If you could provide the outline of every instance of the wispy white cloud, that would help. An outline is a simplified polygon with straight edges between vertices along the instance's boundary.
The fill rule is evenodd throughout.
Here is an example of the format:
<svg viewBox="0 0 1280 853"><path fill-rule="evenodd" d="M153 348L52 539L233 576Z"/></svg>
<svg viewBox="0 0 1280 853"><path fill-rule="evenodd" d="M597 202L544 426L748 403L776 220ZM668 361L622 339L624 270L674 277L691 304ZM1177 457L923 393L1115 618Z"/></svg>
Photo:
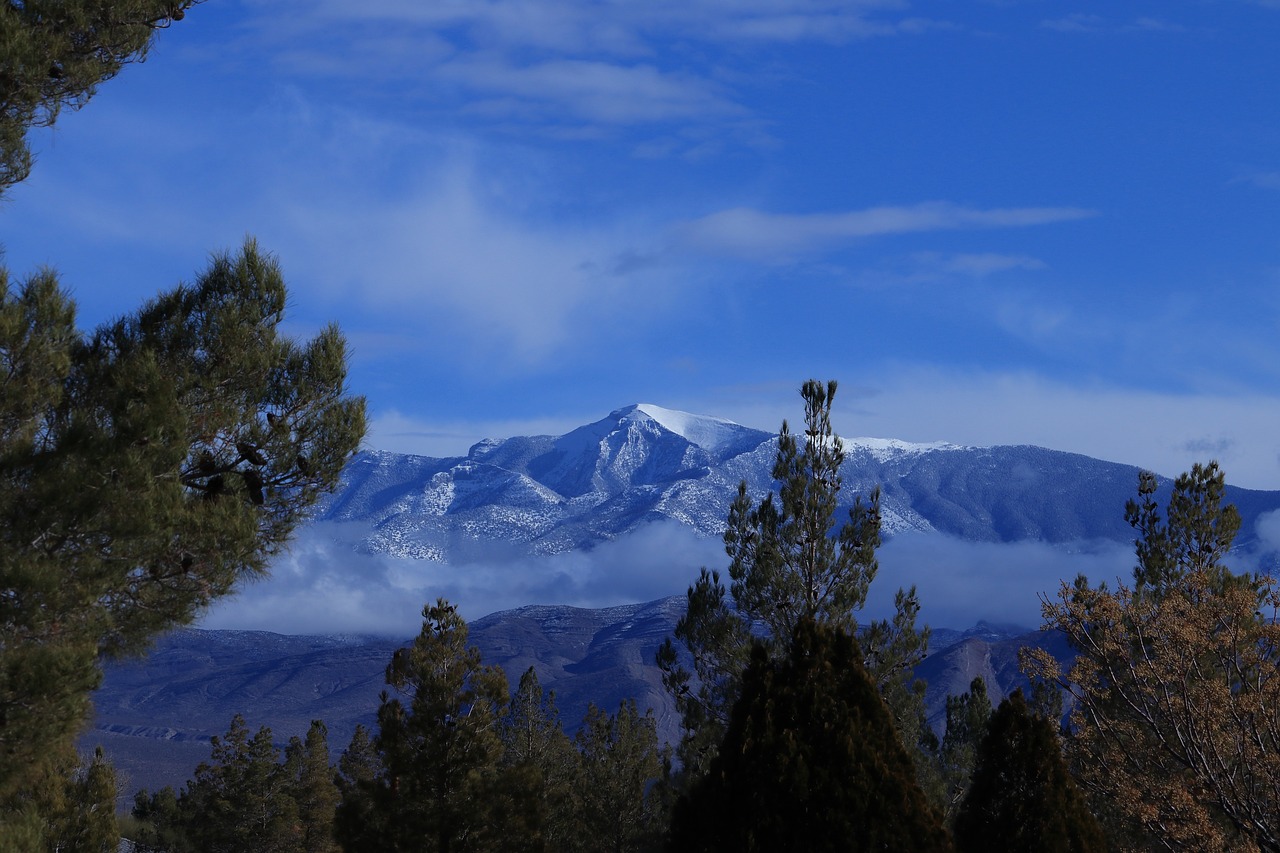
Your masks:
<svg viewBox="0 0 1280 853"><path fill-rule="evenodd" d="M800 40L843 41L918 31L926 24L924 18L907 14L907 4L901 0L749 0L731 3L720 0L653 0L647 3L609 3L607 10L591 0L480 0L476 2L418 3L411 0L388 0L357 4L328 0L311 5L311 19L343 21L349 25L369 24L380 27L413 27L455 34L476 45L545 50L559 52L635 54L653 52L652 39L675 36L705 41L745 39L790 42Z"/></svg>
<svg viewBox="0 0 1280 853"><path fill-rule="evenodd" d="M1274 190L1280 190L1280 171L1255 171L1237 178L1233 183L1246 183L1260 188Z"/></svg>
<svg viewBox="0 0 1280 853"><path fill-rule="evenodd" d="M941 260L940 267L949 272L981 277L1012 270L1023 270L1032 271L1045 269L1047 265L1039 259L1023 255L1012 255L997 253L972 253L954 255Z"/></svg>
<svg viewBox="0 0 1280 853"><path fill-rule="evenodd" d="M1084 13L1073 13L1060 18L1048 19L1041 22L1041 28L1066 33L1091 34L1118 34L1147 32L1180 33L1187 30L1186 26L1159 18L1144 16L1125 22L1116 22L1096 14Z"/></svg>
<svg viewBox="0 0 1280 853"><path fill-rule="evenodd" d="M743 207L728 209L679 225L675 232L678 240L691 249L716 254L759 260L771 258L785 260L797 254L841 245L865 238L935 231L1023 227L1078 220L1095 215L1093 211L1071 207L1047 207L976 209L944 202L932 202L908 206L889 206L839 213L811 214L779 214Z"/></svg>
<svg viewBox="0 0 1280 853"><path fill-rule="evenodd" d="M438 73L442 80L464 83L482 98L465 109L492 117L535 118L539 114L560 116L608 125L707 119L744 114L744 110L725 97L711 81L682 73L665 71L649 64L629 65L583 60L556 60L520 66L492 58L462 60L442 65Z"/></svg>
<svg viewBox="0 0 1280 853"><path fill-rule="evenodd" d="M742 100L724 86L725 77L752 78L758 71L749 60L720 48L803 43L842 44L866 38L920 34L949 24L909 15L901 0L830 0L692 0L602 4L588 0L478 0L474 2L421 3L414 0L382 0L366 3L259 0L247 28L254 51L265 52L285 73L365 82L379 80L379 93L446 110L454 119L514 123L524 130L584 121L604 126L640 124L707 128L739 120L749 113ZM676 45L704 44L712 50L672 49Z"/></svg>
<svg viewBox="0 0 1280 853"><path fill-rule="evenodd" d="M1040 595L1055 596L1062 581L1070 582L1079 574L1086 574L1094 583L1129 577L1133 563L1133 547L1108 541L1078 542L1056 545L1032 541L1008 543L972 542L936 533L898 535L884 544L879 553L881 568L868 596L867 613L879 619L892 615L894 593L915 584L921 604L920 623L961 629L982 620L1017 624L1033 628L1040 627Z"/></svg>
<svg viewBox="0 0 1280 853"><path fill-rule="evenodd" d="M463 160L454 160L396 199L363 198L358 191L342 200L301 198L281 204L286 243L309 246L297 274L335 294L355 295L365 311L391 322L398 329L417 322L451 341L458 357L500 361L515 369L553 356L564 344L600 323L610 326L623 315L637 320L659 309L661 292L652 269L618 264L640 236L618 223L549 226L520 208L519 201L492 193L498 176L490 173L482 177Z"/></svg>

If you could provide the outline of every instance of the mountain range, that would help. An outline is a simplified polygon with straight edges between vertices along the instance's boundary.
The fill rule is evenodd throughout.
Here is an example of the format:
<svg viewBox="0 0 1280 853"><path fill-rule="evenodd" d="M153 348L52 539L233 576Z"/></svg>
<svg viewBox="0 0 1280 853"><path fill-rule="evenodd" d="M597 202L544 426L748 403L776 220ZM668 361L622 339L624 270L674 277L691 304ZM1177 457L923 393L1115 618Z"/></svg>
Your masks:
<svg viewBox="0 0 1280 853"><path fill-rule="evenodd" d="M313 530L335 532L343 549L451 571L484 554L531 558L593 551L658 521L710 540L718 537L740 481L759 499L771 489L777 436L722 420L639 404L562 435L482 440L463 457L433 458L374 451L360 453L347 468L340 488L318 509ZM304 733L311 718L327 720L333 749L342 749L357 723L372 721L386 663L408 636L288 636L260 631L188 630L170 633L145 658L106 665L104 684L95 697L97 717L83 744L101 743L131 779L126 789L182 783L208 754L208 737L225 731L233 713L243 713L251 727L269 725L280 742ZM879 488L885 537L920 537L968 543L1033 543L1070 552L1093 543L1131 543L1134 534L1123 519L1123 503L1135 493L1138 468L1037 447L978 447L848 438L842 474L846 503ZM531 665L546 687L556 690L565 723L574 728L590 701L610 709L629 696L653 710L663 737L675 738L678 724L653 662L653 651L672 629L683 608L682 587L657 600L599 609L541 603L490 614L471 623L472 641L514 681ZM974 675L984 675L996 695L1018 686L1017 648L1033 642L1066 657L1060 638L1016 626L983 623L964 630L935 629L932 652L917 672L928 681L932 720L938 723L948 694L964 691ZM1260 558L1272 544L1259 534L1258 520L1280 508L1280 493L1228 488L1227 499L1239 507L1244 522L1238 547Z"/></svg>

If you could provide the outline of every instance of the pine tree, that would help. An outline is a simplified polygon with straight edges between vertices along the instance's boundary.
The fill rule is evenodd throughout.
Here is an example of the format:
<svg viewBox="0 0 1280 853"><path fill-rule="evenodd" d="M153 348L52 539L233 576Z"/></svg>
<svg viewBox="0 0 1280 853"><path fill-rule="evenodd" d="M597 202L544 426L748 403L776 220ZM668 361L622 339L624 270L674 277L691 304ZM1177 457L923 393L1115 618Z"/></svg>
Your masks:
<svg viewBox="0 0 1280 853"><path fill-rule="evenodd" d="M681 713L684 733L679 755L687 777L696 778L707 766L722 736L757 634L764 632L764 641L781 655L800 621L812 619L852 633L858 630L857 612L864 606L869 587L878 570L876 551L880 543L879 494L873 492L867 505L856 499L846 522L835 531L835 516L842 486L843 444L833 431L830 416L837 383L808 380L800 391L805 404L804 444L783 421L772 475L780 487L776 500L772 493L756 505L743 482L729 510L724 542L730 561L728 591L717 572L704 569L688 591L688 609L677 625L674 636L688 651L694 669L688 669L680 649L669 638L656 655L666 686ZM892 710L911 749L931 734L924 722L923 685L911 673L927 651L928 629L915 629L918 601L914 588L897 593L895 617L866 626L866 665Z"/></svg>
<svg viewBox="0 0 1280 853"><path fill-rule="evenodd" d="M507 833L490 808L498 791L503 744L499 732L501 715L509 700L507 681L500 668L483 665L479 651L467 645L467 626L452 605L442 599L423 610L424 626L414 645L397 650L387 668L386 681L399 695L394 698L384 692L378 714L379 730L372 744L382 761L376 777L347 787L338 814L338 835L344 849L471 851L498 849Z"/></svg>
<svg viewBox="0 0 1280 853"><path fill-rule="evenodd" d="M592 704L575 738L580 754L577 801L578 825L575 841L568 849L620 853L657 849L665 827L665 816L656 786L664 771L664 756L659 744L652 710L641 716L633 699L622 702L616 714L608 714Z"/></svg>
<svg viewBox="0 0 1280 853"><path fill-rule="evenodd" d="M296 805L299 831L298 846L300 853L332 853L338 849L334 834L334 816L339 800L339 793L330 759L326 727L322 720L313 720L304 741L296 736L292 737L286 749L283 771L289 796Z"/></svg>
<svg viewBox="0 0 1280 853"><path fill-rule="evenodd" d="M348 851L394 850L389 838L390 805L387 801L390 792L380 781L383 771L382 759L368 730L362 725L357 725L350 744L339 759L337 778L339 801L334 820L334 833L341 849Z"/></svg>
<svg viewBox="0 0 1280 853"><path fill-rule="evenodd" d="M533 816L525 821L533 849L553 851L569 850L576 834L573 794L578 772L579 755L563 730L553 692L544 693L534 668L530 667L522 676L503 719L500 731L504 749L502 761L508 801L517 812L522 800L524 808L533 810Z"/></svg>
<svg viewBox="0 0 1280 853"><path fill-rule="evenodd" d="M28 175L32 162L25 135L30 127L52 126L62 108L78 109L90 99L100 83L116 75L126 64L143 60L157 31L180 19L198 0L12 0L0 6L0 110L0 195Z"/></svg>
<svg viewBox="0 0 1280 853"><path fill-rule="evenodd" d="M707 772L675 805L669 851L773 851L950 850L950 841L939 818L916 783L913 762L901 743L889 711L866 670L857 643L843 630L806 619L795 630L786 657L778 659L765 643L757 643L744 676L741 695L732 710L726 736Z"/></svg>
<svg viewBox="0 0 1280 853"><path fill-rule="evenodd" d="M1098 853L1107 849L1099 824L1086 807L1085 799L1068 772L1052 722L1029 711L1021 691L1017 691L999 705L979 748L972 782L954 823L957 850L990 853Z"/></svg>
<svg viewBox="0 0 1280 853"><path fill-rule="evenodd" d="M945 710L946 726L940 749L939 756L945 788L944 815L948 820L954 818L969 788L976 764L979 748L988 730L992 709L984 680L975 676L968 691L958 696L947 696Z"/></svg>
<svg viewBox="0 0 1280 853"><path fill-rule="evenodd" d="M273 743L271 729L263 726L251 737L244 718L236 714L226 735L213 738L210 761L197 766L195 776L177 800L182 832L194 851L210 853L293 853L299 849L299 808L293 798L290 774L280 764L280 755Z"/></svg>
<svg viewBox="0 0 1280 853"><path fill-rule="evenodd" d="M162 295L134 313L84 336L75 327L74 305L50 272L36 274L14 289L0 269L0 522L5 556L0 575L0 839L16 829L15 813L35 809L32 769L65 751L90 712L90 694L100 681L99 658L136 651L158 632L185 622L244 578L262 574L322 492L332 489L364 434L364 400L346 396L344 340L332 326L309 342L294 342L278 334L287 296L279 265L249 241L239 256L218 256L197 282Z"/></svg>
<svg viewBox="0 0 1280 853"><path fill-rule="evenodd" d="M193 849L186 841L177 795L172 787L167 786L152 794L145 788L136 792L131 813L132 825L130 840L134 843L135 853L188 853Z"/></svg>

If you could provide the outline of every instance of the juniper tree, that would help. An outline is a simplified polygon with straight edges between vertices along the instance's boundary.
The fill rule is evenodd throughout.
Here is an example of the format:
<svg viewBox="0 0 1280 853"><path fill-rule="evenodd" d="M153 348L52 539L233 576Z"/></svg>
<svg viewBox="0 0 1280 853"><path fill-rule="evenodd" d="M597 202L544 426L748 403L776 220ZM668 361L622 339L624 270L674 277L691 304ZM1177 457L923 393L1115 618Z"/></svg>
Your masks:
<svg viewBox="0 0 1280 853"><path fill-rule="evenodd" d="M708 769L676 803L668 850L680 852L799 850L832 851L884 850L945 851L952 848L940 818L916 783L913 761L900 741L890 713L862 662L862 652L847 631L806 619L796 628L784 657L762 642L756 642L720 748Z"/></svg>
<svg viewBox="0 0 1280 853"><path fill-rule="evenodd" d="M140 650L157 632L186 622L244 578L262 575L320 495L331 489L365 433L364 402L345 393L345 343L334 326L305 342L280 335L287 293L278 263L250 241L238 255L218 255L196 282L162 294L136 311L85 335L76 328L74 304L50 271L36 273L14 287L0 269L0 674L0 836L40 822L41 805L29 786L35 768L66 750L90 711L90 692L100 683L99 658Z"/></svg>
<svg viewBox="0 0 1280 853"><path fill-rule="evenodd" d="M1030 711L1020 690L1003 701L990 719L977 751L972 780L955 820L955 840L958 851L1007 853L1100 853L1108 849L1097 821L1089 811L1084 798L1067 769L1053 722Z"/></svg>
<svg viewBox="0 0 1280 853"><path fill-rule="evenodd" d="M31 157L26 137L29 128L52 125L63 108L81 108L93 95L100 83L116 75L127 64L145 59L157 31L182 18L198 0L6 0L0 3L0 194L25 178L31 169Z"/></svg>
<svg viewBox="0 0 1280 853"><path fill-rule="evenodd" d="M705 768L722 736L756 637L781 655L797 625L807 618L854 634L859 628L858 617L878 568L876 551L880 543L879 491L873 491L867 503L855 498L846 522L834 529L842 487L843 443L833 430L830 415L837 384L807 380L800 392L805 405L803 440L783 421L772 475L779 489L756 503L743 482L730 506L724 540L730 584L727 589L718 571L704 569L688 591L687 613L677 622L675 637L691 656L692 670L670 637L656 655L666 686L681 713L684 732L679 755L686 774L694 778ZM927 734L923 712L923 685L910 674L927 650L928 628L916 630L915 622L919 604L914 588L897 593L895 617L866 626L865 662L876 684L889 702L910 747Z"/></svg>

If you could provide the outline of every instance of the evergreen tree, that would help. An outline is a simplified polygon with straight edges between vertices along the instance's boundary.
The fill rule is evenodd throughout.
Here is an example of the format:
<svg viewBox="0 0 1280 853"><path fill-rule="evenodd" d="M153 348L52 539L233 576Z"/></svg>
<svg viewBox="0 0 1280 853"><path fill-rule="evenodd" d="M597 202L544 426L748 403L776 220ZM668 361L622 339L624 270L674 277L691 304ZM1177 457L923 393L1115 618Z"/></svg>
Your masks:
<svg viewBox="0 0 1280 853"><path fill-rule="evenodd" d="M99 658L138 650L157 632L187 621L244 577L261 574L323 491L331 490L364 434L364 400L345 396L345 351L341 335L331 327L309 342L294 342L278 334L287 296L278 264L249 241L239 256L218 256L194 285L180 287L86 337L76 330L73 304L49 271L36 274L14 289L0 269L0 517L4 557L0 562L0 839L41 823L34 770L64 754L89 713L91 692L100 681Z"/></svg>
<svg viewBox="0 0 1280 853"><path fill-rule="evenodd" d="M987 853L1098 853L1107 849L1101 830L1066 767L1053 722L1030 712L1020 690L1003 701L990 720L989 728L980 745L971 785L954 823L957 850Z"/></svg>
<svg viewBox="0 0 1280 853"><path fill-rule="evenodd" d="M334 816L339 800L339 793L330 759L326 726L321 720L313 720L304 740L292 736L286 750L283 770L290 798L296 805L300 833L298 848L301 853L332 853L338 849L334 834Z"/></svg>
<svg viewBox="0 0 1280 853"><path fill-rule="evenodd" d="M24 795L6 817L9 822L0 825L0 853L23 853L77 850L115 852L120 838L116 813L116 775L99 746L91 759L83 759L69 747L31 768Z"/></svg>
<svg viewBox="0 0 1280 853"><path fill-rule="evenodd" d="M832 534L842 484L843 444L831 427L830 414L837 383L808 380L800 391L805 404L804 444L783 421L772 475L779 486L777 498L771 493L757 505L749 496L744 481L730 507L724 541L731 584L727 591L718 572L704 569L688 591L688 610L678 623L674 634L691 655L692 671L669 638L656 656L667 688L677 703L685 733L679 755L688 777L696 778L706 767L723 735L755 637L760 633L775 654L783 654L798 623L810 618L854 634L858 629L857 611L861 609L878 568L875 552L880 543L879 494L873 491L869 503L854 502L847 522ZM865 665L892 709L909 748L930 737L923 710L923 683L915 680L911 671L927 652L928 630L914 627L919 605L914 588L897 594L895 617L867 626Z"/></svg>
<svg viewBox="0 0 1280 853"><path fill-rule="evenodd" d="M544 693L534 668L530 667L522 676L502 722L501 733L504 749L502 761L508 789L508 798L514 802L523 800L525 808L533 810L534 816L526 820L528 833L534 849L553 851L569 850L577 835L573 795L578 772L579 755L563 730L553 693Z"/></svg>
<svg viewBox="0 0 1280 853"><path fill-rule="evenodd" d="M613 716L591 704L576 738L581 764L578 782L577 808L579 824L575 842L567 849L616 853L657 849L666 825L657 786L664 769L664 756L659 747L653 711L639 715L635 700L625 700Z"/></svg>
<svg viewBox="0 0 1280 853"><path fill-rule="evenodd" d="M326 729L322 721L313 721L305 739L291 737L282 761L266 726L251 737L245 720L237 714L225 736L213 738L210 760L200 765L180 796L167 787L151 797L143 790L135 797L133 817L139 830L134 841L140 851L170 853L330 853L338 848L333 836L334 811L339 797L334 772L330 765Z"/></svg>
<svg viewBox="0 0 1280 853"><path fill-rule="evenodd" d="M362 725L358 725L347 748L339 759L336 781L339 793L339 802L334 821L334 833L342 850L353 851L393 850L388 838L389 806L383 801L388 793L380 783L383 767L382 760L368 730Z"/></svg>
<svg viewBox="0 0 1280 853"><path fill-rule="evenodd" d="M25 135L30 127L52 126L62 108L80 108L93 96L99 84L117 74L125 64L143 60L157 31L184 17L186 12L197 0L9 0L0 4L0 134L0 195L28 175L32 161Z"/></svg>
<svg viewBox="0 0 1280 853"><path fill-rule="evenodd" d="M675 851L852 851L875 850L914 851L950 850L950 841L939 818L916 783L913 761L901 743L889 711L866 670L858 644L843 630L806 619L795 629L787 655L779 660L764 643L757 643L743 678L741 696L732 709L726 736L707 772L676 804L668 849Z"/></svg>
<svg viewBox="0 0 1280 853"><path fill-rule="evenodd" d="M499 766L504 747L499 733L501 715L509 701L507 682L500 668L483 665L479 651L467 645L467 626L452 605L442 599L423 610L424 626L414 645L397 650L387 668L386 681L400 696L393 698L384 692L378 714L378 733L372 744L381 758L381 767L374 779L357 781L346 789L338 814L338 835L344 849L467 851L499 849L508 832L491 809L500 791Z"/></svg>
<svg viewBox="0 0 1280 853"><path fill-rule="evenodd" d="M292 796L291 780L279 761L280 755L273 743L270 728L262 727L251 737L243 716L236 715L226 736L213 738L210 761L197 766L195 777L178 799L178 808L183 832L191 849L204 853L290 853L298 849L299 809Z"/></svg>
<svg viewBox="0 0 1280 853"><path fill-rule="evenodd" d="M131 833L129 837L134 844L136 853L187 853L192 849L186 842L177 794L172 787L167 786L154 794L150 794L145 788L136 792L131 817Z"/></svg>
<svg viewBox="0 0 1280 853"><path fill-rule="evenodd" d="M944 815L949 821L955 816L968 790L975 768L980 745L987 732L992 710L985 683L981 677L975 677L966 693L946 698L946 727L939 754L945 788Z"/></svg>

